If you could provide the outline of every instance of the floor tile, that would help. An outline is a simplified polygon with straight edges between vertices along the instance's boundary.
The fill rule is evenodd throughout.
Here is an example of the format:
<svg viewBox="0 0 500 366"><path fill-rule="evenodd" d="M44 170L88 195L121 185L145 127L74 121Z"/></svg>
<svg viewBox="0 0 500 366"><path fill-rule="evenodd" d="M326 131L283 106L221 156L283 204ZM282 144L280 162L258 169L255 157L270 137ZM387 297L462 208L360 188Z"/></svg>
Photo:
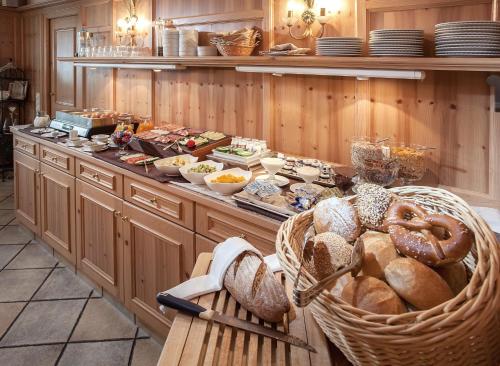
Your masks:
<svg viewBox="0 0 500 366"><path fill-rule="evenodd" d="M162 346L152 339L137 340L134 348L132 361L131 366L156 366L158 362L162 348Z"/></svg>
<svg viewBox="0 0 500 366"><path fill-rule="evenodd" d="M92 289L92 288L80 279L72 272L65 268L56 268L35 296L33 300L48 299L62 299L87 297Z"/></svg>
<svg viewBox="0 0 500 366"><path fill-rule="evenodd" d="M13 210L0 210L0 225L6 225L12 222L15 218L15 211Z"/></svg>
<svg viewBox="0 0 500 366"><path fill-rule="evenodd" d="M88 304L72 336L71 341L82 340L98 340L124 338L133 338L137 327L124 315L117 311L109 302L103 299L91 299Z"/></svg>
<svg viewBox="0 0 500 366"><path fill-rule="evenodd" d="M1 201L0 202L0 209L6 209L10 210L15 208L14 200L14 196L12 195L11 195L6 198L5 198Z"/></svg>
<svg viewBox="0 0 500 366"><path fill-rule="evenodd" d="M58 261L50 254L39 244L29 244L24 248L22 252L18 254L14 260L5 268L8 269L12 269L35 268L50 268L54 266Z"/></svg>
<svg viewBox="0 0 500 366"><path fill-rule="evenodd" d="M37 269L35 270L21 270L7 271L5 270L0 272L0 302L13 301L28 301L37 289L43 282L46 277L49 273L51 269Z"/></svg>
<svg viewBox="0 0 500 366"><path fill-rule="evenodd" d="M0 245L0 269L4 268L9 262L24 246L25 245Z"/></svg>
<svg viewBox="0 0 500 366"><path fill-rule="evenodd" d="M13 321L25 305L25 303L4 303L0 305L0 339L9 327ZM0 365L2 365L1 361Z"/></svg>
<svg viewBox="0 0 500 366"><path fill-rule="evenodd" d="M5 226L0 232L0 244L25 244L29 242L29 241L33 239L33 234L26 229L21 226Z"/></svg>
<svg viewBox="0 0 500 366"><path fill-rule="evenodd" d="M90 365L95 366L127 366L133 341L113 341L111 342L100 342L73 344L68 344L59 362L58 366L86 366Z"/></svg>
<svg viewBox="0 0 500 366"><path fill-rule="evenodd" d="M60 301L54 301L30 303L22 313L0 343L1 346L18 345L34 345L44 343L61 342L65 342L68 338L72 330L85 303L85 300L62 300Z"/></svg>
<svg viewBox="0 0 500 366"><path fill-rule="evenodd" d="M35 346L14 348L0 349L0 365L11 366L53 366L55 363L64 345L54 345L52 346Z"/></svg>

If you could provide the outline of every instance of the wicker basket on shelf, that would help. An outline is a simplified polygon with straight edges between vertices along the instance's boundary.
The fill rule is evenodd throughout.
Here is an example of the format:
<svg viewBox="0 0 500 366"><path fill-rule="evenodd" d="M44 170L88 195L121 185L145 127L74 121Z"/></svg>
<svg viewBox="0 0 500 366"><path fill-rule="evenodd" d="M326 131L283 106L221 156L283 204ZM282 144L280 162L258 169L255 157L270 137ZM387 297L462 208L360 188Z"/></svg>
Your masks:
<svg viewBox="0 0 500 366"><path fill-rule="evenodd" d="M229 41L225 41L219 38L213 38L211 41L212 44L216 46L219 52L224 56L250 56L253 52L255 48L260 42L258 42L248 45L239 44L234 42Z"/></svg>
<svg viewBox="0 0 500 366"><path fill-rule="evenodd" d="M410 186L391 189L403 199L411 199L431 211L448 214L461 220L475 233L475 245L464 261L472 275L469 284L454 298L429 310L411 312L399 315L380 315L360 310L333 296L326 289L309 305L316 320L326 335L345 355L355 365L389 365L394 366L427 365L431 366L442 365L500 365L500 250L494 234L481 217L464 201L450 192L435 188ZM288 278L294 281L299 270L304 234L312 224L312 210L295 216L282 224L277 237L276 246L278 257ZM317 281L307 272L299 281L299 288L308 288Z"/></svg>

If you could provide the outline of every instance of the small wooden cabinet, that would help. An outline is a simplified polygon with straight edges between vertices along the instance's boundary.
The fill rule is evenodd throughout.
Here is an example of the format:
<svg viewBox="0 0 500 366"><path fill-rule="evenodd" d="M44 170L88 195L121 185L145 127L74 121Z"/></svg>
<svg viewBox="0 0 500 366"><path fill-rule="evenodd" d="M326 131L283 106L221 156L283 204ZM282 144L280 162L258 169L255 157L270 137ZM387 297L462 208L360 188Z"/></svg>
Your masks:
<svg viewBox="0 0 500 366"><path fill-rule="evenodd" d="M75 178L43 163L41 164L40 193L41 203L40 207L41 217L41 235L43 240L50 245L71 263L76 264L75 206Z"/></svg>
<svg viewBox="0 0 500 366"><path fill-rule="evenodd" d="M189 277L194 265L194 236L193 232L128 203L123 203L125 258L124 264L125 280L125 305L150 327L163 335L167 335L174 315L174 311L169 311L166 316L159 311L156 296L158 292L168 289L184 281Z"/></svg>
<svg viewBox="0 0 500 366"><path fill-rule="evenodd" d="M200 254L203 253L212 253L218 243L209 239L206 238L198 234L196 234L195 239L195 254L196 260L197 260Z"/></svg>
<svg viewBox="0 0 500 366"><path fill-rule="evenodd" d="M39 161L15 150L14 155L14 184L15 202L16 216L19 222L24 225L36 234L40 235L40 165Z"/></svg>
<svg viewBox="0 0 500 366"><path fill-rule="evenodd" d="M123 255L122 222L125 218L122 215L122 200L91 185L76 179L76 198L77 262L78 268L94 281L118 299L123 300Z"/></svg>

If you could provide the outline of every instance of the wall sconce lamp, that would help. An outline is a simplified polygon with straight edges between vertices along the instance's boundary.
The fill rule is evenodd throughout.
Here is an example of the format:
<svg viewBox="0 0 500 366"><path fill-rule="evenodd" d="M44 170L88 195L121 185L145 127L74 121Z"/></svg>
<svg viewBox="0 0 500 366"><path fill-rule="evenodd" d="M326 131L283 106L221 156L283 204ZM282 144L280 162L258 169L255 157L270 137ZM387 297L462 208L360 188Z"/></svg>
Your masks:
<svg viewBox="0 0 500 366"><path fill-rule="evenodd" d="M325 26L328 21L327 8L322 5L317 7L314 0L301 0L305 3L303 5L292 0L288 3L288 7L286 23L289 31L289 35L294 39L299 40L314 36L312 26L317 21L321 25L321 29L316 37L320 38L324 33ZM302 35L298 36L294 35L292 29L299 19L303 21L306 27ZM297 12L301 15L296 16ZM319 9L319 16L318 13L318 7Z"/></svg>
<svg viewBox="0 0 500 366"><path fill-rule="evenodd" d="M129 44L131 46L137 46L137 39L140 37L147 37L147 32L143 30L144 24L139 19L136 13L136 7L139 0L124 0L124 2L130 15L124 18L117 21L117 28L116 35L119 39L119 43L122 44L122 40L124 37L130 39Z"/></svg>

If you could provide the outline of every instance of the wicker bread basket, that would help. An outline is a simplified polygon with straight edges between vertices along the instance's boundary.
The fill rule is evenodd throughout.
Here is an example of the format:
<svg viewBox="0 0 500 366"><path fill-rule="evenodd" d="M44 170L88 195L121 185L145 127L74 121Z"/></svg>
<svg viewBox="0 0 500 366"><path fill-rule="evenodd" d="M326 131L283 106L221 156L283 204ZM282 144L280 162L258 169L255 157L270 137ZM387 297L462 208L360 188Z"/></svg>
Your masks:
<svg viewBox="0 0 500 366"><path fill-rule="evenodd" d="M224 40L213 39L212 44L216 46L219 52L224 56L250 56L259 42L254 43L249 45L241 44L237 44L233 42L223 41Z"/></svg>
<svg viewBox="0 0 500 366"><path fill-rule="evenodd" d="M475 245L464 261L472 274L469 284L455 298L429 310L412 312L399 315L378 315L355 308L325 290L309 305L314 317L326 335L345 355L355 365L388 365L392 366L435 365L455 366L468 365L500 365L500 251L494 234L481 217L477 215L465 201L447 191L433 188L412 186L391 189L401 197L413 200L432 211L451 215L463 221L475 234ZM287 276L293 282L297 276L304 233L312 225L312 211L307 211L284 222L279 231L276 243L277 254ZM307 272L299 281L299 288L308 288L317 281Z"/></svg>

